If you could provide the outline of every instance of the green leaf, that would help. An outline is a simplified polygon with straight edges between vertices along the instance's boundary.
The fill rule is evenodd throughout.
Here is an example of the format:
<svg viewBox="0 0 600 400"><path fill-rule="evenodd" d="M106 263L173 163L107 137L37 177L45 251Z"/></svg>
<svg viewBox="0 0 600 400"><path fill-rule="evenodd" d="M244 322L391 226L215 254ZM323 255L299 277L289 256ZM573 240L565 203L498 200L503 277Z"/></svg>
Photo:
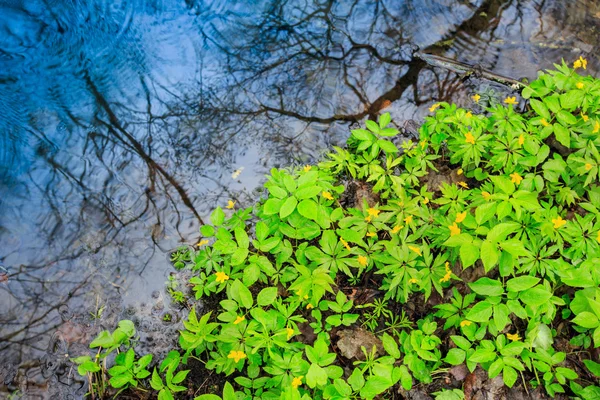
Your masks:
<svg viewBox="0 0 600 400"><path fill-rule="evenodd" d="M204 394L194 398L194 400L222 400L220 396L212 394Z"/></svg>
<svg viewBox="0 0 600 400"><path fill-rule="evenodd" d="M557 120L563 125L572 125L577 123L577 118L570 113L570 112L563 110L562 110L555 116L557 116Z"/></svg>
<svg viewBox="0 0 600 400"><path fill-rule="evenodd" d="M482 363L488 362L493 360L497 357L494 351L484 348L479 348L469 357L469 361L473 362Z"/></svg>
<svg viewBox="0 0 600 400"><path fill-rule="evenodd" d="M313 220L317 218L318 209L318 205L315 201L311 199L303 200L298 204L298 212L304 217Z"/></svg>
<svg viewBox="0 0 600 400"><path fill-rule="evenodd" d="M578 325L588 329L592 329L598 327L600 323L597 316L590 312L585 311L578 314L572 321L574 323Z"/></svg>
<svg viewBox="0 0 600 400"><path fill-rule="evenodd" d="M371 133L364 129L357 129L350 131L352 132L352 136L361 141L371 141L375 138L374 137Z"/></svg>
<svg viewBox="0 0 600 400"><path fill-rule="evenodd" d="M600 364L595 362L591 360L583 360L583 362L590 372L597 377L600 378Z"/></svg>
<svg viewBox="0 0 600 400"><path fill-rule="evenodd" d="M278 199L269 198L264 204L263 207L263 211L265 215L271 215L279 213L280 210L283 202L282 200Z"/></svg>
<svg viewBox="0 0 600 400"><path fill-rule="evenodd" d="M448 351L448 352L446 356L443 360L451 365L459 365L463 363L466 357L466 353L464 350L457 348L453 348Z"/></svg>
<svg viewBox="0 0 600 400"><path fill-rule="evenodd" d="M502 377L505 384L507 386L510 388L514 385L518 377L518 375L515 369L509 366L505 365L503 369L503 375Z"/></svg>
<svg viewBox="0 0 600 400"><path fill-rule="evenodd" d="M498 252L496 244L486 240L482 242L480 254L482 262L483 262L484 268L486 272L490 270L495 266L498 261L499 257L499 252Z"/></svg>
<svg viewBox="0 0 600 400"><path fill-rule="evenodd" d="M225 215L225 214L221 208L222 207L218 207L211 213L210 217L211 223L215 226L220 226L224 223Z"/></svg>
<svg viewBox="0 0 600 400"><path fill-rule="evenodd" d="M245 230L241 227L236 227L235 230L235 234L236 240L238 244L238 247L247 249L249 246L249 239L247 234Z"/></svg>
<svg viewBox="0 0 600 400"><path fill-rule="evenodd" d="M379 117L379 125L380 129L382 129L386 127L391 121L391 117L389 112L386 112Z"/></svg>
<svg viewBox="0 0 600 400"><path fill-rule="evenodd" d="M272 185L268 187L268 189L270 194L279 199L286 197L287 193L288 192L284 189L280 187L275 185Z"/></svg>
<svg viewBox="0 0 600 400"><path fill-rule="evenodd" d="M529 254L521 241L514 239L510 240L499 242L500 247L505 251L511 254L513 257L526 256Z"/></svg>
<svg viewBox="0 0 600 400"><path fill-rule="evenodd" d="M411 390L412 386L412 377L408 369L405 365L401 365L398 369L399 370L401 387L402 386L407 391Z"/></svg>
<svg viewBox="0 0 600 400"><path fill-rule="evenodd" d="M225 382L225 386L223 388L223 400L236 400L237 396L235 395L235 391L229 382Z"/></svg>
<svg viewBox="0 0 600 400"><path fill-rule="evenodd" d="M501 223L496 225L491 229L487 235L487 241L496 243L499 242L504 241L507 236L513 233L521 227L521 225L517 223L511 222Z"/></svg>
<svg viewBox="0 0 600 400"><path fill-rule="evenodd" d="M537 114L548 121L552 120L551 119L551 115L547 108L545 104L540 101L535 99L531 99L530 102L531 107L532 107Z"/></svg>
<svg viewBox="0 0 600 400"><path fill-rule="evenodd" d="M182 382L187 376L190 371L191 370L182 370L184 371L180 371L172 378L171 383L176 384L178 384Z"/></svg>
<svg viewBox="0 0 600 400"><path fill-rule="evenodd" d="M554 129L554 133L557 141L563 145L564 146L568 148L570 147L570 133L568 129L563 126L559 124L555 124L553 125Z"/></svg>
<svg viewBox="0 0 600 400"><path fill-rule="evenodd" d="M299 188L294 194L297 199L301 200L315 197L316 196L321 192L321 188L319 186L313 185L312 186L302 187L304 188Z"/></svg>
<svg viewBox="0 0 600 400"><path fill-rule="evenodd" d="M524 303L533 307L537 307L542 305L548 301L554 295L542 286L538 284L538 286L522 291L519 295L519 299Z"/></svg>
<svg viewBox="0 0 600 400"><path fill-rule="evenodd" d="M298 203L298 202L295 196L291 196L284 201L279 211L279 215L282 219L288 216L295 210Z"/></svg>
<svg viewBox="0 0 600 400"><path fill-rule="evenodd" d="M401 358L401 354L396 341L395 340L395 339L386 333L383 333L385 334L381 337L383 345L384 348L389 355L397 359Z"/></svg>
<svg viewBox="0 0 600 400"><path fill-rule="evenodd" d="M109 331L104 330L100 332L96 338L91 342L89 346L90 348L94 348L98 347L107 348L112 347L115 343L113 338Z"/></svg>
<svg viewBox="0 0 600 400"><path fill-rule="evenodd" d="M151 387L156 390L161 390L164 386L163 382L158 373L157 372L157 371L155 367L152 374L151 383Z"/></svg>
<svg viewBox="0 0 600 400"><path fill-rule="evenodd" d="M360 370L359 368L355 368L350 376L347 380L347 381L352 387L353 391L357 391L363 387L365 382L363 374Z"/></svg>
<svg viewBox="0 0 600 400"><path fill-rule="evenodd" d="M399 151L397 147L391 142L387 140L378 140L377 142L381 148L382 149L387 153L398 153Z"/></svg>
<svg viewBox="0 0 600 400"><path fill-rule="evenodd" d="M507 194L511 194L515 191L515 187L513 182L508 177L502 176L490 176L490 178L496 187L497 187L503 192Z"/></svg>
<svg viewBox="0 0 600 400"><path fill-rule="evenodd" d="M126 385L130 382L131 376L130 374L122 374L124 375L119 375L113 376L110 380L110 385L114 388L120 388Z"/></svg>
<svg viewBox="0 0 600 400"><path fill-rule="evenodd" d="M373 121L371 120L366 120L365 123L366 127L372 132L376 134L379 133L380 129L378 125Z"/></svg>
<svg viewBox="0 0 600 400"><path fill-rule="evenodd" d="M571 90L561 95L560 96L560 103L562 108L572 110L580 106L584 98L584 92L581 90Z"/></svg>
<svg viewBox="0 0 600 400"><path fill-rule="evenodd" d="M378 376L370 376L367 380L364 386L360 391L360 397L367 399L372 399L379 394L380 394L392 386L393 382L389 379L384 377Z"/></svg>
<svg viewBox="0 0 600 400"><path fill-rule="evenodd" d="M481 301L473 306L468 312L466 316L467 319L476 322L487 322L489 321L493 311L493 304L486 301Z"/></svg>
<svg viewBox="0 0 600 400"><path fill-rule="evenodd" d="M257 304L260 306L265 306L272 305L277 297L278 292L277 288L273 287L267 287L269 288L265 288L260 291L257 297Z"/></svg>
<svg viewBox="0 0 600 400"><path fill-rule="evenodd" d="M486 277L482 277L475 282L469 284L470 289L481 296L499 296L503 294L504 290L501 282Z"/></svg>
<svg viewBox="0 0 600 400"><path fill-rule="evenodd" d="M325 385L327 383L328 377L326 371L322 368L316 364L311 364L306 375L306 382L309 387L312 388Z"/></svg>
<svg viewBox="0 0 600 400"><path fill-rule="evenodd" d="M203 225L200 229L200 233L201 233L203 237L210 237L214 236L215 232L215 230L213 226L209 225Z"/></svg>
<svg viewBox="0 0 600 400"><path fill-rule="evenodd" d="M237 279L232 283L231 287L231 297L244 307L248 309L252 308L253 304L253 299L252 295L250 291L244 284Z"/></svg>
<svg viewBox="0 0 600 400"><path fill-rule="evenodd" d="M479 251L479 247L478 247L472 243L465 243L460 248L460 257L463 269L471 266L479 259L480 255Z"/></svg>
<svg viewBox="0 0 600 400"><path fill-rule="evenodd" d="M537 284L541 279L536 277L530 276L521 276L519 277L513 278L507 281L506 285L508 292L520 292L531 288Z"/></svg>
<svg viewBox="0 0 600 400"><path fill-rule="evenodd" d="M249 252L247 248L237 248L233 253L231 259L231 265L234 266L242 264L246 259L248 255Z"/></svg>

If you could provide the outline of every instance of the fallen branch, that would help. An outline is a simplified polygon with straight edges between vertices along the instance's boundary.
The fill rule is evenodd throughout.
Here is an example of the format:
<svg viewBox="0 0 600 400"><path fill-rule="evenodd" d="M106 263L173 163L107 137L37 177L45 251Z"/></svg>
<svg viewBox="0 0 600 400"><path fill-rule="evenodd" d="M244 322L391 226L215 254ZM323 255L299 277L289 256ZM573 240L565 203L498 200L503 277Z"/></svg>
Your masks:
<svg viewBox="0 0 600 400"><path fill-rule="evenodd" d="M493 73L478 66L472 66L472 65L441 56L417 52L415 56L424 61L430 66L442 68L468 76L472 75L508 86L515 90L522 90L526 85L514 79Z"/></svg>

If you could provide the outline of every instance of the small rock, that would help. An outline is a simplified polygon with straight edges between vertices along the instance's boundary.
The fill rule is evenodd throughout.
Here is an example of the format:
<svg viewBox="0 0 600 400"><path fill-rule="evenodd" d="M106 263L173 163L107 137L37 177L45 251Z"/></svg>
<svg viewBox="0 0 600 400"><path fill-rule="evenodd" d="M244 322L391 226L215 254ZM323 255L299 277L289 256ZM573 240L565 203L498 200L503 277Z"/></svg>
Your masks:
<svg viewBox="0 0 600 400"><path fill-rule="evenodd" d="M364 346L369 353L374 345L376 347L378 355L383 355L383 346L380 340L372 333L360 328L355 329L349 329L338 331L339 340L337 342L337 346L342 356L349 359L365 360L365 356L360 347Z"/></svg>

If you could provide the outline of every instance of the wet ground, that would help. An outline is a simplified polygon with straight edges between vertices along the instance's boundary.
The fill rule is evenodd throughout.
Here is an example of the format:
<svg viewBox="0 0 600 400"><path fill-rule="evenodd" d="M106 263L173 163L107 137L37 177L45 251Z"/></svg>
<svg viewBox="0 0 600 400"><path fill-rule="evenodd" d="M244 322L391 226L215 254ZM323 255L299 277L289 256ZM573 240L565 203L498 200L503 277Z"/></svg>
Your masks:
<svg viewBox="0 0 600 400"><path fill-rule="evenodd" d="M584 54L589 60L587 72L595 74L599 67L600 3L594 1L520 0L288 1L255 2L143 0L108 1L0 0L0 285L0 398L80 399L86 390L67 357L83 353L91 336L124 316L137 321L146 350L161 353L175 338L176 325L162 322L166 309L178 314L163 290L171 269L168 254L175 246L198 243L198 228L214 207L233 199L246 207L260 195L255 191L270 168L315 162L330 146L344 143L352 125L385 109L398 124L410 119L419 121L432 103L441 99L468 105L471 93L485 89L488 83L429 66L412 55L417 49L466 62L512 78L534 78L537 70Z"/></svg>

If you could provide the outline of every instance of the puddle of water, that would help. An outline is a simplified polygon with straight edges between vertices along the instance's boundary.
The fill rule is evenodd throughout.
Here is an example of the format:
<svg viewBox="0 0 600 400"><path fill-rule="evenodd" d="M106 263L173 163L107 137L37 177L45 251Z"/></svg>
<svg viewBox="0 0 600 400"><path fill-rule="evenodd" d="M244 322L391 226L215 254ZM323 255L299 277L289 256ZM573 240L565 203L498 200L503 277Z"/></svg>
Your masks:
<svg viewBox="0 0 600 400"><path fill-rule="evenodd" d="M407 0L394 3L366 1L330 3L309 2L226 2L129 0L118 2L94 0L82 4L12 0L0 3L0 207L0 396L14 393L16 398L82 398L86 385L71 367L67 356L84 353L88 339L123 316L137 320L147 351L160 352L176 338L175 327L166 329L160 318L170 307L161 293L170 271L167 252L181 244L197 244L199 227L213 208L235 198L240 206L251 205L259 195L255 190L271 167L312 163L331 146L343 144L352 125L385 109L398 122L421 119L433 101L444 100L467 104L471 94L489 84L430 67L411 56L416 49L464 61L513 78L534 78L536 71L562 59L572 60L583 54L589 58L588 73L596 73L600 6L595 1Z"/></svg>

